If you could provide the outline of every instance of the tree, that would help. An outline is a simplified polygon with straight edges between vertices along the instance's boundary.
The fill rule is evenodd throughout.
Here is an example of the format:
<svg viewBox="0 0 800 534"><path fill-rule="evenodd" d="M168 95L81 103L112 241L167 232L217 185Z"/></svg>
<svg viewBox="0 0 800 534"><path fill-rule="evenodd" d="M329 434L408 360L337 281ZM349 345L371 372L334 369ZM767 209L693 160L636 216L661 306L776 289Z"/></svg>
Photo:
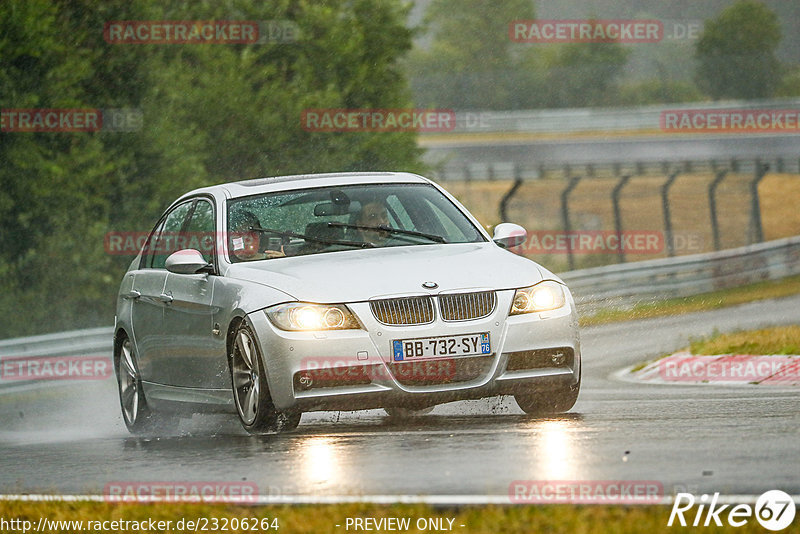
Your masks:
<svg viewBox="0 0 800 534"><path fill-rule="evenodd" d="M521 45L511 41L508 32L509 24L515 20L534 19L534 9L532 0L510 0L499 2L480 0L433 0L425 13L424 26L434 37L428 49L414 51L409 60L409 72L417 103L426 106L475 109L509 109L516 99L515 93L521 90L519 82L522 76L519 60Z"/></svg>
<svg viewBox="0 0 800 534"><path fill-rule="evenodd" d="M399 0L271 0L203 0L188 5L177 0L108 1L78 0L5 0L0 6L0 108L136 108L143 114L143 128L132 132L0 132L0 289L1 337L113 323L115 293L130 256L112 256L104 250L104 235L110 231L148 232L165 206L184 191L212 183L286 173L347 170L423 170L414 132L370 132L336 133L309 132L302 129L301 114L305 108L398 108L411 106L410 92L399 59L411 48L411 32L405 26L407 10ZM102 31L105 22L118 20L217 20L290 21L301 30L297 41L250 44L125 45L104 42Z"/></svg>
<svg viewBox="0 0 800 534"><path fill-rule="evenodd" d="M406 11L397 0L338 0L333 2L247 2L247 18L254 20L292 20L299 30L297 42L241 46L183 47L176 51L176 58L156 73L155 85L161 89L158 106L173 110L170 119L193 131L203 145L202 167L217 181L299 172L392 169L421 170L415 134L411 132L374 133L366 132L307 132L301 126L302 111L311 108L399 108L411 106L410 92L397 60L411 48L411 32L405 26ZM195 5L187 8L181 4L162 15L167 20L200 16ZM206 19L226 19L225 8L212 8L201 16Z"/></svg>
<svg viewBox="0 0 800 534"><path fill-rule="evenodd" d="M0 134L0 309L6 318L0 330L0 334L27 333L49 327L53 316L83 314L90 322L99 318L93 313L101 296L97 289L111 259L102 254L102 241L108 208L105 190L110 160L101 137L92 133L6 132ZM30 2L8 2L0 4L0 54L3 58L0 74L0 108L91 108L80 85L91 75L92 56L75 52L62 36L80 39L82 33L67 33L58 9L48 2L35 0ZM86 272L80 269L87 262L97 278L86 283ZM87 243L100 244L87 254L84 250Z"/></svg>
<svg viewBox="0 0 800 534"><path fill-rule="evenodd" d="M472 109L512 109L606 105L613 103L615 83L627 61L628 50L618 43L523 44L515 42L509 37L509 24L516 20L534 20L534 6L530 0L491 2L483 0L432 0L425 15L425 27L434 35L429 49L412 52L409 62L409 73L417 102L422 105Z"/></svg>
<svg viewBox="0 0 800 534"><path fill-rule="evenodd" d="M610 105L616 103L616 83L628 58L628 50L618 43L569 43L557 48L548 63L547 82L543 95L545 107L586 107Z"/></svg>
<svg viewBox="0 0 800 534"><path fill-rule="evenodd" d="M780 82L781 66L775 52L781 40L781 32L777 16L763 4L754 0L741 0L724 10L716 19L706 21L702 35L696 45L696 58L698 62L696 77L697 85L714 99L729 98L746 99L767 98L773 96Z"/></svg>
<svg viewBox="0 0 800 534"><path fill-rule="evenodd" d="M786 72L776 92L776 96L783 97L795 97L800 96L800 66L795 66L795 67L786 68Z"/></svg>

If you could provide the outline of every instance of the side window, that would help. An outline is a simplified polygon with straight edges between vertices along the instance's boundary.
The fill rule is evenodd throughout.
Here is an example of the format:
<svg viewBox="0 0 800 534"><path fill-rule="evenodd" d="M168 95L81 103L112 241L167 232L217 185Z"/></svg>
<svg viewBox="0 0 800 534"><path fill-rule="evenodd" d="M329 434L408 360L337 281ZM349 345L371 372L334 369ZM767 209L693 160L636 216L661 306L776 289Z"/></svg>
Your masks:
<svg viewBox="0 0 800 534"><path fill-rule="evenodd" d="M190 219L184 230L185 238L185 243L181 248L191 248L200 251L207 262L213 262L213 256L215 241L215 223L213 207L210 202L200 199L197 203Z"/></svg>
<svg viewBox="0 0 800 534"><path fill-rule="evenodd" d="M154 230L150 235L144 251L144 257L141 266L144 268L152 268L155 254L157 254L157 244L160 235L163 229L164 221L162 218Z"/></svg>
<svg viewBox="0 0 800 534"><path fill-rule="evenodd" d="M187 215L194 201L189 201L178 206L171 211L167 216L157 236L154 236L153 245L151 252L152 256L148 260L149 267L157 269L164 269L166 258L173 252L179 249L178 244L178 237Z"/></svg>

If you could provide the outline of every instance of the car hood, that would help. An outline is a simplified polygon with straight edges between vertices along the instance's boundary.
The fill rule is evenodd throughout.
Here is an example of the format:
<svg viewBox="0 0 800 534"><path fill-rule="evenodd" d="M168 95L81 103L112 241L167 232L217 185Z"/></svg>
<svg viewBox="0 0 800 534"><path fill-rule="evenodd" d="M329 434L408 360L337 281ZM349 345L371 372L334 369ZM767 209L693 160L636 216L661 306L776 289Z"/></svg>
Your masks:
<svg viewBox="0 0 800 534"><path fill-rule="evenodd" d="M379 297L443 292L470 289L508 289L535 284L543 279L543 270L534 262L505 250L490 242L478 243L393 247L373 249L345 251L235 264L226 272L226 276L267 285L289 294L298 300L321 303L337 303L363 301ZM423 282L435 282L439 287L431 291L423 288Z"/></svg>

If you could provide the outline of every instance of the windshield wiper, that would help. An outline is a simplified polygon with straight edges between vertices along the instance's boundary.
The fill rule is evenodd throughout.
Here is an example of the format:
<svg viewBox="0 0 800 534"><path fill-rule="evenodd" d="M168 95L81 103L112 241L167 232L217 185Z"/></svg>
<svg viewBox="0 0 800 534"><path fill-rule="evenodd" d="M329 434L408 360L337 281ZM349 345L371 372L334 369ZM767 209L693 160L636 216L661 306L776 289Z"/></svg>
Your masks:
<svg viewBox="0 0 800 534"><path fill-rule="evenodd" d="M394 228L386 225L381 225L375 226L351 224L338 222L328 222L328 227L340 227L353 229L377 231L381 231L402 236L403 235L423 238L440 243L446 243L446 240L442 237L437 235L414 231Z"/></svg>
<svg viewBox="0 0 800 534"><path fill-rule="evenodd" d="M349 246L361 248L375 248L374 244L366 242L361 242L342 240L333 240L318 238L287 231L281 231L272 229L257 227L250 227L249 230L253 231L290 237L299 238L308 241L332 245L336 244L345 246Z"/></svg>

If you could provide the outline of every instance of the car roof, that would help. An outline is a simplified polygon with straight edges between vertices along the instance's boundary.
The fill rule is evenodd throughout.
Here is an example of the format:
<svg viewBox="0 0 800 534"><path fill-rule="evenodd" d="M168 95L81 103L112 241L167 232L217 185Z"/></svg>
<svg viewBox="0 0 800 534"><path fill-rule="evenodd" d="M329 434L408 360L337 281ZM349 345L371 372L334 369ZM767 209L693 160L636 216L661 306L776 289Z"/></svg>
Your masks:
<svg viewBox="0 0 800 534"><path fill-rule="evenodd" d="M432 183L428 179L412 173L402 172L348 172L343 173L308 174L266 177L242 181L219 184L194 190L181 196L176 203L184 198L201 194L210 194L216 197L235 198L270 192L297 189L302 189L341 185L362 184L407 183Z"/></svg>

